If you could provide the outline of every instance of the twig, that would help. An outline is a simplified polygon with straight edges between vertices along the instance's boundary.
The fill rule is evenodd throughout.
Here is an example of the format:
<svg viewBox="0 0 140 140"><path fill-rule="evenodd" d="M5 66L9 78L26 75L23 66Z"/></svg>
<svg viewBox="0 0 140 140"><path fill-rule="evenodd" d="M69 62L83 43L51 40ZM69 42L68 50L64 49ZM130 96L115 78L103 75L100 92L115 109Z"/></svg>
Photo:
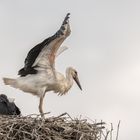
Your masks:
<svg viewBox="0 0 140 140"><path fill-rule="evenodd" d="M111 126L110 135L110 140L112 140L112 134L113 128L113 124L111 122Z"/></svg>
<svg viewBox="0 0 140 140"><path fill-rule="evenodd" d="M118 140L119 130L120 126L120 122L121 122L120 120L117 127L117 131L116 140Z"/></svg>

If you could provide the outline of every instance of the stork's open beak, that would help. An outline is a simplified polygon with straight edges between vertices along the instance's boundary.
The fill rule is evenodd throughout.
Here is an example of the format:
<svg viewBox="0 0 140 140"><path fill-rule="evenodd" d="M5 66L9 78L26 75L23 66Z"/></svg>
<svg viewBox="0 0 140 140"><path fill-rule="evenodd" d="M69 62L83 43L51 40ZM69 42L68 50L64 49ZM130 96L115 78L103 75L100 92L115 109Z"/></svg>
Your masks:
<svg viewBox="0 0 140 140"><path fill-rule="evenodd" d="M82 89L79 79L77 75L76 74L73 78L77 84L80 89L82 90Z"/></svg>

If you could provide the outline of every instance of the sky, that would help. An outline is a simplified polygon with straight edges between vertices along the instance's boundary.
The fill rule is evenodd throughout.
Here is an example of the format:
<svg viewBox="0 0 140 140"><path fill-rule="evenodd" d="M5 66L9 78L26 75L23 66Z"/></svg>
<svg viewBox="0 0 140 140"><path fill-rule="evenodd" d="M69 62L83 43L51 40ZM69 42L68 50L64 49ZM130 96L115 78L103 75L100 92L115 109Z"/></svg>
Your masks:
<svg viewBox="0 0 140 140"><path fill-rule="evenodd" d="M113 123L115 131L119 120L121 121L119 136L119 140L136 140L140 139L139 131L140 127L139 123L140 113L140 62L140 1L136 0L70 0L72 1L61 0L57 1L53 0L26 0L22 1L16 0L0 0L0 44L1 48L0 55L0 89L1 93L6 94L8 97L15 98L15 102L20 109L23 115L26 115L34 113L38 114L38 98L22 91L4 85L2 81L2 77L7 77L16 78L18 70L23 66L25 57L31 48L56 32L59 28L66 14L69 12L71 13L70 18L71 34L63 44L64 45L70 48L57 58L56 63L56 69L64 74L66 67L73 66L78 72L83 91L79 90L75 83L67 95L61 97L51 92L46 94L43 107L45 112L51 112L51 115L59 115L67 111L72 117L79 117L81 114L83 118L88 118L99 121L102 120L106 122L108 126Z"/></svg>

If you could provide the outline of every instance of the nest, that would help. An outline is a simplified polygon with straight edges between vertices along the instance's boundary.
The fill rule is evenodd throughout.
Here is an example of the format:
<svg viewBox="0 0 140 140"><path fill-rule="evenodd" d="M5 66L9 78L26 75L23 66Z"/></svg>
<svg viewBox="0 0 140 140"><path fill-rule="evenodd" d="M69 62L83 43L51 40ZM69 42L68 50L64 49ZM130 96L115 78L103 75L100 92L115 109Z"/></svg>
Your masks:
<svg viewBox="0 0 140 140"><path fill-rule="evenodd" d="M56 117L42 118L38 115L20 116L0 116L0 140L101 140L103 135L102 131L104 128L104 124L103 122L97 123L96 122L90 123L85 119L74 119L70 117L67 113L65 113L61 115Z"/></svg>

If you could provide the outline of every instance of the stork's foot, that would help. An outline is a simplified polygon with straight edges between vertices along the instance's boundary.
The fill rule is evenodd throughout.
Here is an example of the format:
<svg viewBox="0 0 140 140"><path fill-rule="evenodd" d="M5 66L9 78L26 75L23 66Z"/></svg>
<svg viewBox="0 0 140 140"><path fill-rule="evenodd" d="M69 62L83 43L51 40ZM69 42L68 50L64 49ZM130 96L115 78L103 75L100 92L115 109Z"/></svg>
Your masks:
<svg viewBox="0 0 140 140"><path fill-rule="evenodd" d="M45 117L44 113L42 113L40 114L42 119L45 119Z"/></svg>
<svg viewBox="0 0 140 140"><path fill-rule="evenodd" d="M39 111L42 118L43 117L45 116L43 111L42 108L39 107Z"/></svg>

